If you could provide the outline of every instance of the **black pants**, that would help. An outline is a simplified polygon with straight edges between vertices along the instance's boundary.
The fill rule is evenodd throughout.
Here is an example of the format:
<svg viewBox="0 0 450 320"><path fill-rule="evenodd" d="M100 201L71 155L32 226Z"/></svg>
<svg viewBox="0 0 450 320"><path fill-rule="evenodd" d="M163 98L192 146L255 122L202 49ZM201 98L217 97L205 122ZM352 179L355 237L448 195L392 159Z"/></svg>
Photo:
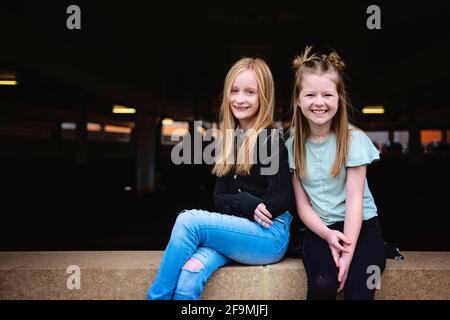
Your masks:
<svg viewBox="0 0 450 320"><path fill-rule="evenodd" d="M379 267L381 272L385 269L385 247L382 233L378 218L375 217L371 219L363 221L359 237L348 273L344 289L344 299L360 299L371 300L374 298L375 288L367 285L368 280L374 273L370 266L374 265ZM307 300L314 300L318 299L322 300L336 299L337 291L339 286L338 277L338 269L336 266L327 242L308 229L306 229L303 246L303 262L306 270L308 281L308 285ZM343 232L344 222L339 222L329 226L329 228Z"/></svg>

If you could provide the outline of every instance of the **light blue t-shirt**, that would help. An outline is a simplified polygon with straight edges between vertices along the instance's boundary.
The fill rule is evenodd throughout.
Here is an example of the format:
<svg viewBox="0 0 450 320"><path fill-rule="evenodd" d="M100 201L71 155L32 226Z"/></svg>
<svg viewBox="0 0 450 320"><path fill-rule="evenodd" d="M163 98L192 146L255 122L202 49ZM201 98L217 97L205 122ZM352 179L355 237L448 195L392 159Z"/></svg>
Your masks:
<svg viewBox="0 0 450 320"><path fill-rule="evenodd" d="M341 222L345 220L346 203L346 192L345 188L346 178L346 167L351 167L363 165L367 165L380 158L379 152L366 134L358 129L350 129L350 142L347 160L345 168L341 168L340 172L335 180L331 175L332 169L336 155L336 138L334 133L330 133L325 141L320 143L314 143L308 140L306 143L306 177L300 180L305 191L308 194L312 207L325 223L327 226L337 222ZM363 220L367 220L377 215L377 209L366 179L364 183L363 208ZM291 169L295 169L295 163L293 151L293 143L294 137L290 137L286 142L289 155L289 164Z"/></svg>

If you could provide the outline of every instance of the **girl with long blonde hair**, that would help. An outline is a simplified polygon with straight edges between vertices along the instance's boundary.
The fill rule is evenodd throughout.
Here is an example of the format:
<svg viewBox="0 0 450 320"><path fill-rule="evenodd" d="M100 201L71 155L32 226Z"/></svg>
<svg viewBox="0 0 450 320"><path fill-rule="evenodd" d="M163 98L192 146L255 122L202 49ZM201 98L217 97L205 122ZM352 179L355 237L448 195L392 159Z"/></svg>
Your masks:
<svg viewBox="0 0 450 320"><path fill-rule="evenodd" d="M364 132L349 124L347 116L349 105L342 74L345 64L336 52L325 54L312 53L312 47L307 47L302 54L295 58L293 65L296 70L292 105L294 110L292 125L294 134L287 142L290 166L293 170L292 178L299 217L307 227L304 237L302 254L308 280L307 299L335 299L337 292L344 290L345 299L373 299L377 283L368 284L368 271L378 267L379 275L384 270L385 264L384 242L374 200L367 183L366 174L366 166L379 158L379 152Z"/></svg>
<svg viewBox="0 0 450 320"><path fill-rule="evenodd" d="M209 278L216 270L232 261L252 265L270 264L279 261L284 255L288 247L290 225L292 217L289 211L293 205L294 199L288 162L288 154L279 131L272 128L274 105L274 84L270 69L262 59L254 58L243 58L236 62L229 71L225 79L220 115L220 129L216 159L213 172L217 177L214 193L215 212L194 209L182 211L178 216L169 241L161 261L158 272L148 293L148 299L200 299L205 285Z"/></svg>

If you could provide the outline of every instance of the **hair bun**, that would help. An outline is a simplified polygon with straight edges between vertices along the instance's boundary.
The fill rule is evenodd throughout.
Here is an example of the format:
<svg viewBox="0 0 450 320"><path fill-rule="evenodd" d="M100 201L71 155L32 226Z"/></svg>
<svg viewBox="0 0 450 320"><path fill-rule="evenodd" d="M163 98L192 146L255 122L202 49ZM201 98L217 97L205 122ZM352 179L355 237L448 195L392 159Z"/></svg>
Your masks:
<svg viewBox="0 0 450 320"><path fill-rule="evenodd" d="M297 69L302 65L304 64L304 61L302 57L299 56L295 57L295 58L292 63L292 67L296 69Z"/></svg>
<svg viewBox="0 0 450 320"><path fill-rule="evenodd" d="M313 46L307 46L303 52L293 60L292 65L294 69L299 69L303 65L311 61L314 61L320 64L325 62L328 66L332 66L336 71L341 72L345 69L345 64L338 54L334 51L328 54L317 55L316 53L311 53Z"/></svg>
<svg viewBox="0 0 450 320"><path fill-rule="evenodd" d="M345 63L335 51L332 51L326 58L326 59L329 63L333 65L336 70L340 72L344 70L345 66Z"/></svg>
<svg viewBox="0 0 450 320"><path fill-rule="evenodd" d="M301 55L295 57L295 58L292 64L293 68L297 69L301 67L304 64L315 59L317 59L317 56L314 54L310 55L311 49L312 51L312 46L307 46Z"/></svg>

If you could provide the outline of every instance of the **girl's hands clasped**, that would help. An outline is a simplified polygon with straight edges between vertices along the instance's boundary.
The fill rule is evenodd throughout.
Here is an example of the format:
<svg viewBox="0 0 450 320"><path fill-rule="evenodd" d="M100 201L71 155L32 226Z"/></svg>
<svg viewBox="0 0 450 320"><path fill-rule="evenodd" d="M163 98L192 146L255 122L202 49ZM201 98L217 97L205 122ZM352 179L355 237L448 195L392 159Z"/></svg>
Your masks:
<svg viewBox="0 0 450 320"><path fill-rule="evenodd" d="M350 249L344 247L341 243L341 240L345 245L349 245L352 243L341 231L329 229L326 236L326 241L328 242L333 258L338 269L338 279L339 285L337 293L344 289L350 264L352 259L352 255Z"/></svg>
<svg viewBox="0 0 450 320"><path fill-rule="evenodd" d="M342 245L341 245L340 241L344 242L345 244L350 245L351 241L341 232L337 230L329 229L326 235L325 241L326 240L327 241L337 268L339 268L339 261L341 254L341 252L345 252L349 253L351 251Z"/></svg>

